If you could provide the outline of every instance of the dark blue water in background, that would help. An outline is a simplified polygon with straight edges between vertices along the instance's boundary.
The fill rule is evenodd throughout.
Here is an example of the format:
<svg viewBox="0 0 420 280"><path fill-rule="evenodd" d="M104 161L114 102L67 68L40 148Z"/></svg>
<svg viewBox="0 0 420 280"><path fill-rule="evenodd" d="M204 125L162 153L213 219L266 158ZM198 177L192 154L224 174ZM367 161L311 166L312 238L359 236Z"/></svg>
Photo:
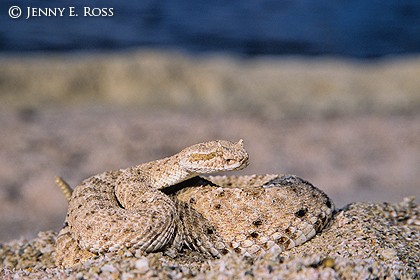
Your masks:
<svg viewBox="0 0 420 280"><path fill-rule="evenodd" d="M230 52L243 55L252 55L267 54L273 55L292 54L319 55L323 54L367 58L420 52L420 0L233 0L229 1L209 0L155 0L138 1L104 0L63 0L59 1L47 0L20 1L2 0L0 4L0 52L7 53L46 51L60 52L73 51L101 51L140 47L187 50L193 52ZM38 8L66 8L65 17L34 17L26 19L28 6ZM113 9L113 17L83 17L83 7ZM23 11L22 18L12 20L8 15L8 8L15 5L21 7ZM68 7L75 7L79 17L68 17Z"/></svg>

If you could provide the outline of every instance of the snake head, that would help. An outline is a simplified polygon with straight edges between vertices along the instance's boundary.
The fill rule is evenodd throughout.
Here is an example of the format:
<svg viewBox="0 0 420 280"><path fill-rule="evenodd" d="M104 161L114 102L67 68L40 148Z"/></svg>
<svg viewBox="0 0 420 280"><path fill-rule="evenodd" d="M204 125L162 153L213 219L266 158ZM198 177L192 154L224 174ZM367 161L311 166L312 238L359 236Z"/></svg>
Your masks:
<svg viewBox="0 0 420 280"><path fill-rule="evenodd" d="M212 173L224 171L239 170L245 168L248 164L248 155L244 147L242 138L236 143L224 140L218 140L197 144L189 147L181 151L179 155L179 163L182 168L189 172L199 173Z"/></svg>

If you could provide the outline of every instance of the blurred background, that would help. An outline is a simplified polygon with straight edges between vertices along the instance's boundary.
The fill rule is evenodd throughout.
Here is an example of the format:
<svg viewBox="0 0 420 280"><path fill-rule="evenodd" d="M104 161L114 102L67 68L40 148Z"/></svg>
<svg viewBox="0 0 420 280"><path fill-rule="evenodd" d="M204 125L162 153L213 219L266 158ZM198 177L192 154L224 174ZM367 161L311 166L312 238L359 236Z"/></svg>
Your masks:
<svg viewBox="0 0 420 280"><path fill-rule="evenodd" d="M108 170L122 168L171 155L191 144L215 139L244 140L251 159L250 166L236 174L269 173L291 173L308 180L328 194L339 208L355 201L398 202L407 196L420 196L420 6L419 1L307 1L303 0L285 1L146 1L134 2L109 0L57 1L4 1L0 3L0 204L0 242L22 237L31 238L40 230L59 230L65 218L67 203L54 183L54 177L61 174L73 187L89 176Z"/></svg>
<svg viewBox="0 0 420 280"><path fill-rule="evenodd" d="M221 52L249 56L265 54L272 55L296 54L301 55L341 55L350 57L369 58L397 54L418 53L420 46L420 4L415 0L395 1L391 0L313 1L306 0L258 1L186 1L182 0L166 1L148 0L137 3L111 0L79 0L68 2L35 0L29 1L3 0L1 4L0 39L0 49L9 52L55 51L59 52L76 51L118 50L130 48L145 47L174 50L178 49L190 52ZM37 9L66 8L62 16L45 16ZM7 16L8 9L13 6L20 6L23 15L13 20ZM35 11L28 15L27 8ZM17 11L10 12L16 15Z"/></svg>

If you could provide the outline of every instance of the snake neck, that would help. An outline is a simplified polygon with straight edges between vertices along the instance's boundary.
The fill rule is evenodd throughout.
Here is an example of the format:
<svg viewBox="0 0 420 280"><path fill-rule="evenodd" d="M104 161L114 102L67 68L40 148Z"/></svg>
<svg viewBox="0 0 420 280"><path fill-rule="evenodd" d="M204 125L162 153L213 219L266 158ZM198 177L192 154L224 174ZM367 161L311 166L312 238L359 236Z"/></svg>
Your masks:
<svg viewBox="0 0 420 280"><path fill-rule="evenodd" d="M141 164L137 166L130 168L129 177L139 179L144 182L148 185L155 189L163 189L181 182L191 178L199 174L188 171L182 168L179 164L178 159L178 154L170 157Z"/></svg>
<svg viewBox="0 0 420 280"><path fill-rule="evenodd" d="M198 175L197 173L188 171L182 168L179 164L178 155L173 156L151 162L145 163L137 167L140 172L144 172L150 180L150 183L153 188L159 189L163 189L167 187L171 186L186 180Z"/></svg>
<svg viewBox="0 0 420 280"><path fill-rule="evenodd" d="M138 202L145 200L148 196L152 200L163 195L153 190L159 190L174 185L197 175L196 173L187 171L179 166L177 155L174 156L146 163L127 169L121 171L118 177L115 189L115 194L120 204L126 209L135 207L142 204Z"/></svg>

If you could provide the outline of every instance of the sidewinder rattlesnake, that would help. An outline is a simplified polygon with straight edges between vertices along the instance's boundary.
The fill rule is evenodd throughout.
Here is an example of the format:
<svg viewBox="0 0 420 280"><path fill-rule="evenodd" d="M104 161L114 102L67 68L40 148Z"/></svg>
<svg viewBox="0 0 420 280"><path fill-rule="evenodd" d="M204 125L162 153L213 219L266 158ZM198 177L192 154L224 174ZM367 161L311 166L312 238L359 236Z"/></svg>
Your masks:
<svg viewBox="0 0 420 280"><path fill-rule="evenodd" d="M282 251L304 243L325 227L331 218L335 206L327 195L308 182L292 175L209 176L205 178L197 175L241 169L248 165L248 155L241 140L237 143L221 140L217 140L191 146L170 157L142 164L127 169L105 172L86 179L73 190L60 178L56 181L63 191L69 202L65 225L58 235L56 245L56 263L60 266L70 266L98 254L120 250L141 251L145 253L160 251L173 255L186 249L192 249L210 257L219 257L230 252L251 256L257 256L273 250Z"/></svg>

